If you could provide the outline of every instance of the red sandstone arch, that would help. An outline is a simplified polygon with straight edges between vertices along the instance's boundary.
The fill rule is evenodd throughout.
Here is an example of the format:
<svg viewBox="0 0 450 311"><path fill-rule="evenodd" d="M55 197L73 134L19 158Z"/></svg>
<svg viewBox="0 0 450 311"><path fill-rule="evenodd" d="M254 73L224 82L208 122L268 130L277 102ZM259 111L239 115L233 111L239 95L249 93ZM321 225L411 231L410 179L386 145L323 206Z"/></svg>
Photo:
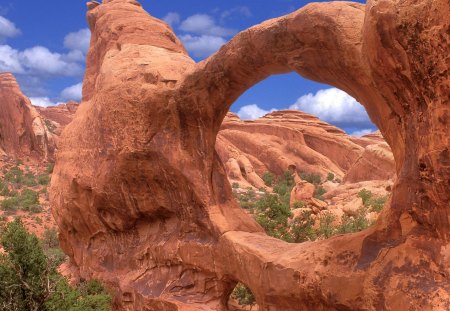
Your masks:
<svg viewBox="0 0 450 311"><path fill-rule="evenodd" d="M147 15L135 0L105 0L103 4L89 3L88 20L92 33L81 106L74 121L63 132L51 189L51 202L61 233L63 248L84 277L99 277L115 288L117 308L136 310L225 310L227 297L238 280L250 286L262 310L444 310L450 307L449 187L450 179L449 133L448 125L450 84L449 73L450 4L443 0L373 0L364 5L348 2L311 4L289 15L268 21L240 33L209 59L195 65L167 24ZM348 92L362 103L392 148L396 161L398 179L391 199L376 226L360 233L336 237L323 241L293 245L266 236L258 225L239 209L232 197L222 164L214 150L216 133L229 107L242 92L269 75L293 70L307 78L333 85Z"/></svg>

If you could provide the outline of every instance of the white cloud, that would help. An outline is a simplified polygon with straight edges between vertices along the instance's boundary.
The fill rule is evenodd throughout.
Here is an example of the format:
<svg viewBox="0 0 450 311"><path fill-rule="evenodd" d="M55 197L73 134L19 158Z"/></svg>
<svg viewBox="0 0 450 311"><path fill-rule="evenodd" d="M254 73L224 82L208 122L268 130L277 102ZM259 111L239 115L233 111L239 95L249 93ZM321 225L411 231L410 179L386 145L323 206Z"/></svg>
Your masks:
<svg viewBox="0 0 450 311"><path fill-rule="evenodd" d="M81 51L86 54L88 50L90 45L91 32L87 27L76 32L72 32L66 35L64 39L64 47L68 48L68 49Z"/></svg>
<svg viewBox="0 0 450 311"><path fill-rule="evenodd" d="M162 20L164 21L172 27L177 24L179 24L181 19L179 14L175 12L169 12Z"/></svg>
<svg viewBox="0 0 450 311"><path fill-rule="evenodd" d="M204 35L198 36L193 36L188 34L186 35L181 35L180 38L186 48L193 56L200 57L206 57L215 52L223 45L227 42L224 38L217 36Z"/></svg>
<svg viewBox="0 0 450 311"><path fill-rule="evenodd" d="M363 130L358 130L351 133L351 135L356 136L363 136L371 133L374 132L374 129L361 129Z"/></svg>
<svg viewBox="0 0 450 311"><path fill-rule="evenodd" d="M360 104L352 97L346 93L336 88L331 88L329 89L320 90L315 94L310 93L299 98L290 108L300 110L314 115L323 120L343 128L350 126L355 128L366 129L373 126L363 106Z"/></svg>
<svg viewBox="0 0 450 311"><path fill-rule="evenodd" d="M51 101L48 97L30 97L30 100L33 105L36 106L46 107L55 105L55 103Z"/></svg>
<svg viewBox="0 0 450 311"><path fill-rule="evenodd" d="M270 111L265 110L261 108L257 105L256 104L252 104L250 105L242 106L237 113L237 114L241 119L246 120L253 120L261 117L273 111L275 111L275 109L271 109Z"/></svg>
<svg viewBox="0 0 450 311"><path fill-rule="evenodd" d="M16 27L14 23L7 19L2 16L0 16L0 42L9 37L14 37L20 34L20 30Z"/></svg>
<svg viewBox="0 0 450 311"><path fill-rule="evenodd" d="M73 100L80 101L82 97L82 83L78 83L78 84L73 85L64 89L61 93L61 97L65 100Z"/></svg>
<svg viewBox="0 0 450 311"><path fill-rule="evenodd" d="M233 29L222 27L216 24L214 20L211 16L204 14L196 14L189 17L182 22L179 29L185 32L197 34L202 35L219 36L221 37L234 35L237 31Z"/></svg>
<svg viewBox="0 0 450 311"><path fill-rule="evenodd" d="M78 63L65 59L66 55L51 52L47 48L40 46L35 46L35 47L27 49L22 52L20 52L19 59L23 66L27 68L31 71L38 74L49 75L72 76L82 75L83 69Z"/></svg>
<svg viewBox="0 0 450 311"><path fill-rule="evenodd" d="M24 73L25 71L20 61L19 52L8 45L0 45L0 71L6 72L10 72L18 74L19 73Z"/></svg>

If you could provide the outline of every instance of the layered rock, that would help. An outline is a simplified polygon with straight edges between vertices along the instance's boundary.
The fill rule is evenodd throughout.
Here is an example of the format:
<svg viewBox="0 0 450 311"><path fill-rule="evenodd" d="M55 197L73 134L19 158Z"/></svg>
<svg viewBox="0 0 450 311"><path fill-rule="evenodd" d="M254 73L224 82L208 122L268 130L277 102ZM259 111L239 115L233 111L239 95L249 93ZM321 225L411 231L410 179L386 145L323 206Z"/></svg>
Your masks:
<svg viewBox="0 0 450 311"><path fill-rule="evenodd" d="M286 16L268 21L240 33L206 61L196 64L187 55L181 44L168 25L146 14L135 0L111 0L89 4L88 20L92 35L85 80L83 101L74 120L63 132L50 192L54 215L60 228L62 246L83 278L98 277L115 289L115 307L130 310L225 310L229 294L238 280L249 286L262 310L445 310L450 306L449 205L450 158L448 149L449 39L449 2L442 0L369 0L366 5L347 2L314 3ZM261 229L233 200L225 169L215 149L216 136L229 107L245 90L270 75L294 70L305 77L343 89L361 102L391 147L395 158L397 178L389 204L374 227L359 233L334 237L327 240L293 245L266 236Z"/></svg>
<svg viewBox="0 0 450 311"><path fill-rule="evenodd" d="M236 114L228 113L222 124L217 138L216 149L227 170L230 181L258 188L265 185L260 178L266 172L270 172L276 175L280 175L293 165L298 172L315 173L326 179L327 173L332 173L337 177L351 183L372 180L388 180L394 177L395 165L392 153L381 135L374 134L359 138L348 135L342 130L306 113L294 110L285 110L270 113L256 120L242 121Z"/></svg>
<svg viewBox="0 0 450 311"><path fill-rule="evenodd" d="M62 130L72 121L78 108L79 104L74 101L70 101L65 104L59 104L55 106L43 107L35 107L43 119L47 120L52 123L48 125L51 129L51 132L57 136L61 135Z"/></svg>
<svg viewBox="0 0 450 311"><path fill-rule="evenodd" d="M36 110L31 104L30 100L23 94L14 76L10 73L0 73L0 150L4 155L23 158L28 157L32 159L48 159L52 154L54 147L51 134L48 130L44 121Z"/></svg>

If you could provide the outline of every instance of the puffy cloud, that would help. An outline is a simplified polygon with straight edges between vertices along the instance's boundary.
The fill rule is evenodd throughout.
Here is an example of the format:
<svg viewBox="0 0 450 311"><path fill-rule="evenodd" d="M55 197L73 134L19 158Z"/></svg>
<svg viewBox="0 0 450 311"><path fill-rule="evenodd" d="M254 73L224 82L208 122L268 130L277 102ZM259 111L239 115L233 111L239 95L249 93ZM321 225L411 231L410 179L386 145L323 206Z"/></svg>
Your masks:
<svg viewBox="0 0 450 311"><path fill-rule="evenodd" d="M70 86L64 89L61 93L61 98L63 98L65 100L73 100L80 101L82 97L82 84L80 81L80 83Z"/></svg>
<svg viewBox="0 0 450 311"><path fill-rule="evenodd" d="M72 50L80 51L86 54L88 50L90 45L91 32L87 27L76 32L72 32L66 35L64 39L64 47L65 47Z"/></svg>
<svg viewBox="0 0 450 311"><path fill-rule="evenodd" d="M237 113L237 114L241 119L246 120L253 120L261 117L273 111L275 111L275 109L271 109L270 111L265 110L261 108L257 105L256 104L252 104L250 105L242 106Z"/></svg>
<svg viewBox="0 0 450 311"><path fill-rule="evenodd" d="M2 16L0 16L0 42L10 37L14 37L20 34L20 30L16 27L14 23Z"/></svg>
<svg viewBox="0 0 450 311"><path fill-rule="evenodd" d="M346 93L336 88L332 88L328 89L320 90L315 94L310 93L299 98L290 108L300 110L314 115L325 121L336 125L342 128L351 127L359 129L364 129L373 128L374 126L370 120L363 106L360 104L352 97Z"/></svg>
<svg viewBox="0 0 450 311"><path fill-rule="evenodd" d="M47 97L30 97L30 99L31 103L35 106L36 106L46 107L51 106L56 104Z"/></svg>
<svg viewBox="0 0 450 311"><path fill-rule="evenodd" d="M19 58L24 67L28 68L31 71L38 74L49 75L73 76L82 75L83 69L78 63L68 60L66 56L58 53L54 53L50 51L46 48L41 46L35 46L35 47L27 49L20 53Z"/></svg>
<svg viewBox="0 0 450 311"><path fill-rule="evenodd" d="M179 14L175 12L169 12L166 16L161 19L164 21L172 27L177 24L179 24L181 19Z"/></svg>
<svg viewBox="0 0 450 311"><path fill-rule="evenodd" d="M204 35L198 36L193 36L188 34L186 35L181 35L180 39L183 43L188 51L195 57L206 57L215 52L223 45L227 42L224 38L217 36Z"/></svg>
<svg viewBox="0 0 450 311"><path fill-rule="evenodd" d="M226 36L230 36L236 33L237 31L233 29L222 27L216 24L214 20L211 16L204 14L196 14L189 17L182 22L179 29L185 32L203 35L218 36L222 37Z"/></svg>
<svg viewBox="0 0 450 311"><path fill-rule="evenodd" d="M363 136L371 133L374 132L374 129L361 129L363 130L358 130L351 133L351 135L356 136Z"/></svg>
<svg viewBox="0 0 450 311"><path fill-rule="evenodd" d="M19 55L20 55L19 51L18 51L14 49L8 45L0 45L0 71L16 73L17 74L26 72L25 71L25 70L21 63Z"/></svg>

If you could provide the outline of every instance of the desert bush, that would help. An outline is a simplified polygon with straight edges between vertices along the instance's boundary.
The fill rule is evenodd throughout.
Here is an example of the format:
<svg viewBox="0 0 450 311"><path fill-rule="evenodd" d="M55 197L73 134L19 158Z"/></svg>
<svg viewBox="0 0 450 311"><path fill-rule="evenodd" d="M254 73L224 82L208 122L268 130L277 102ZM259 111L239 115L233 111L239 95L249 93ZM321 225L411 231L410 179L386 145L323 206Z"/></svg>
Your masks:
<svg viewBox="0 0 450 311"><path fill-rule="evenodd" d="M388 196L383 196L379 197L372 197L369 201L368 205L370 206L370 210L376 212L381 212L388 198Z"/></svg>
<svg viewBox="0 0 450 311"><path fill-rule="evenodd" d="M335 177L336 176L332 173L330 171L327 175L327 180L329 181L333 181Z"/></svg>
<svg viewBox="0 0 450 311"><path fill-rule="evenodd" d="M289 241L291 239L289 235L288 228L288 220L292 214L290 210L289 205L283 204L279 196L275 194L265 193L260 200L256 201L256 214L255 219L265 230L268 235L281 239Z"/></svg>
<svg viewBox="0 0 450 311"><path fill-rule="evenodd" d="M290 226L289 231L291 238L291 242L297 243L301 243L307 241L314 241L317 237L317 233L313 226L315 222L311 216L311 212L304 211L300 217L295 218Z"/></svg>
<svg viewBox="0 0 450 311"><path fill-rule="evenodd" d="M38 183L41 185L48 185L48 184L50 181L50 176L47 174L43 174L38 176Z"/></svg>
<svg viewBox="0 0 450 311"><path fill-rule="evenodd" d="M295 203L294 201L293 207L294 209L301 208L305 208L307 205L307 203L303 201L296 201Z"/></svg>
<svg viewBox="0 0 450 311"><path fill-rule="evenodd" d="M326 190L321 186L317 186L314 192L314 197L320 200L324 201L323 193L324 195L326 192Z"/></svg>
<svg viewBox="0 0 450 311"><path fill-rule="evenodd" d="M256 301L254 296L253 294L248 287L241 283L238 283L234 289L232 293L232 298L236 299L240 305L254 305Z"/></svg>
<svg viewBox="0 0 450 311"><path fill-rule="evenodd" d="M360 197L361 198L364 205L365 207L368 204L370 199L371 199L372 195L371 191L368 190L364 188L358 192L358 197Z"/></svg>
<svg viewBox="0 0 450 311"><path fill-rule="evenodd" d="M1 310L8 311L27 311L31 310L42 311L106 311L111 309L111 297L98 281L92 281L76 288L71 288L66 279L57 272L57 268L60 262L51 260L45 253L37 237L27 232L19 217L3 229L0 235L0 243L6 253L0 255L0 302Z"/></svg>
<svg viewBox="0 0 450 311"><path fill-rule="evenodd" d="M239 184L240 183L234 182L233 182L231 186L232 186L233 189L236 189L240 187Z"/></svg>
<svg viewBox="0 0 450 311"><path fill-rule="evenodd" d="M271 187L273 183L274 179L274 178L273 174L269 172L265 172L262 176L263 182L264 180L265 185Z"/></svg>
<svg viewBox="0 0 450 311"><path fill-rule="evenodd" d="M320 218L320 223L318 231L318 235L319 237L328 238L336 234L336 227L332 225L335 219L335 216L329 212L325 212Z"/></svg>
<svg viewBox="0 0 450 311"><path fill-rule="evenodd" d="M304 180L310 183L317 185L321 183L321 179L320 175L312 173L310 174L308 174L304 172L302 172L301 174L300 172L300 177Z"/></svg>

